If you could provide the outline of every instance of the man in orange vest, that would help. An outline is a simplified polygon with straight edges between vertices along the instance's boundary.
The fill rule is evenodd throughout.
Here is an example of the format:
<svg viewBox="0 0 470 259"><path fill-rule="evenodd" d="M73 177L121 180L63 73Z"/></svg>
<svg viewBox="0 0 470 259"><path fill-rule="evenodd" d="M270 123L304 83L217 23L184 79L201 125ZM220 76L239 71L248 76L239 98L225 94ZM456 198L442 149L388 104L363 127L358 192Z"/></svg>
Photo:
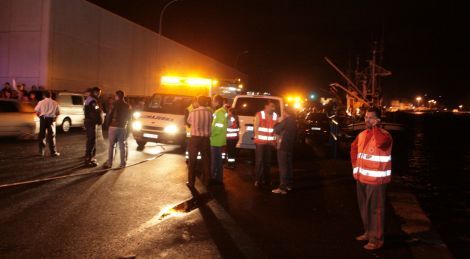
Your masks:
<svg viewBox="0 0 470 259"><path fill-rule="evenodd" d="M276 137L274 133L274 126L278 121L278 116L275 111L276 107L274 102L271 100L267 100L263 110L259 112L255 115L254 126L254 133L255 139L254 141L256 146L255 155L255 170L256 176L255 187L258 187L263 184L266 185L270 182L269 179L270 174L271 160L273 149L276 143Z"/></svg>
<svg viewBox="0 0 470 259"><path fill-rule="evenodd" d="M353 167L353 175L357 182L357 196L359 208L365 231L365 233L355 238L359 241L368 241L364 248L368 250L375 250L381 248L384 243L384 236L385 196L386 184L390 182L391 178L391 165L392 137L388 132L377 126L380 122L381 110L375 107L372 107L367 110L365 117L366 130L362 131L351 145L351 159Z"/></svg>

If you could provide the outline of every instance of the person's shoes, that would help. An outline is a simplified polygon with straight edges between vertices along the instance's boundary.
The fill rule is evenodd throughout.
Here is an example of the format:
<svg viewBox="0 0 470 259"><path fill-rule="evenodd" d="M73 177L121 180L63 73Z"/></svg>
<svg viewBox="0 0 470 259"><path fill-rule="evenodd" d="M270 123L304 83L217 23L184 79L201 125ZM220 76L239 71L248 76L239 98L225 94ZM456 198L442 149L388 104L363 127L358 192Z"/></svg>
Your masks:
<svg viewBox="0 0 470 259"><path fill-rule="evenodd" d="M110 169L111 167L112 166L107 163L105 163L102 167L102 169Z"/></svg>
<svg viewBox="0 0 470 259"><path fill-rule="evenodd" d="M290 186L287 186L286 189L287 191L291 191L294 189Z"/></svg>
<svg viewBox="0 0 470 259"><path fill-rule="evenodd" d="M364 249L369 250L375 250L379 249L383 246L383 242L370 242L364 246Z"/></svg>
<svg viewBox="0 0 470 259"><path fill-rule="evenodd" d="M362 235L356 237L355 239L358 241L368 241L368 238L366 234L362 234Z"/></svg>
<svg viewBox="0 0 470 259"><path fill-rule="evenodd" d="M280 188L278 188L271 191L273 192L271 193L276 194L280 194L284 195L287 194L287 191Z"/></svg>
<svg viewBox="0 0 470 259"><path fill-rule="evenodd" d="M85 162L85 165L88 167L96 167L98 166L98 162L96 160L92 159L91 160L87 159Z"/></svg>
<svg viewBox="0 0 470 259"><path fill-rule="evenodd" d="M126 164L121 164L120 163L119 168L125 168L126 166Z"/></svg>
<svg viewBox="0 0 470 259"><path fill-rule="evenodd" d="M51 157L59 157L60 155L60 153L59 152L55 152L51 154Z"/></svg>

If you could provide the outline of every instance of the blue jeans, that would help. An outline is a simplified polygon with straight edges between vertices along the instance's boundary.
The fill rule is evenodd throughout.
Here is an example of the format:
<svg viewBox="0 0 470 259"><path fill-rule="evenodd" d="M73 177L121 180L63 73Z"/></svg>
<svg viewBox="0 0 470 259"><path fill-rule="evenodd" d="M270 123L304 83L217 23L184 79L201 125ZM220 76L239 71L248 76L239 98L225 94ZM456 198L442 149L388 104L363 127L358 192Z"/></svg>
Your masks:
<svg viewBox="0 0 470 259"><path fill-rule="evenodd" d="M278 161L278 165L280 173L280 184L279 188L284 189L284 190L288 187L292 187L293 177L293 162L292 164L293 156L293 152L284 151L282 150L278 150L277 153Z"/></svg>
<svg viewBox="0 0 470 259"><path fill-rule="evenodd" d="M223 182L223 166L222 153L223 147L221 147L211 146L211 175L212 179L217 180L215 181Z"/></svg>
<svg viewBox="0 0 470 259"><path fill-rule="evenodd" d="M112 166L114 155L115 147L116 143L118 143L120 152L120 163L121 167L126 165L127 155L127 143L126 136L127 138L126 130L125 128L113 127L109 127L108 132L109 147L108 152L108 162L107 162L109 166Z"/></svg>

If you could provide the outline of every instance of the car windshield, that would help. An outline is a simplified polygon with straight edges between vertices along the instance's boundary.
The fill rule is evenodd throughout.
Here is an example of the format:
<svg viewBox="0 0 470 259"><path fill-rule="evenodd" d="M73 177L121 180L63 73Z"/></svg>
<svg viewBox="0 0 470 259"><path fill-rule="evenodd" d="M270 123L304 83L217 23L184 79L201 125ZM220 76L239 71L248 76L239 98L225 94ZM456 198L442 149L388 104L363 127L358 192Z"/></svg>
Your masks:
<svg viewBox="0 0 470 259"><path fill-rule="evenodd" d="M264 109L265 104L267 99L261 98L243 97L241 97L237 99L235 106L235 110L236 110L238 115L243 116L255 116L256 113ZM275 112L279 115L281 115L280 112L280 101L277 99L271 99L275 104L276 108Z"/></svg>
<svg viewBox="0 0 470 259"><path fill-rule="evenodd" d="M185 110L191 103L193 97L186 96L168 95L154 95L149 101L145 107L144 111L163 113L173 114L184 115Z"/></svg>

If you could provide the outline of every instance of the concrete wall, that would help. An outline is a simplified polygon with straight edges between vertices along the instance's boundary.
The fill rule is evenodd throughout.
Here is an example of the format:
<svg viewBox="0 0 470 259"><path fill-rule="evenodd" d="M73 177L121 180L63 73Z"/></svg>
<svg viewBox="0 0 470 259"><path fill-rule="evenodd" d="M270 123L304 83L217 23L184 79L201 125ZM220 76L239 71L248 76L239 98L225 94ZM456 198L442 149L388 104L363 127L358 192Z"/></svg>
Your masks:
<svg viewBox="0 0 470 259"><path fill-rule="evenodd" d="M245 78L245 75L189 48L164 37L158 42L158 34L103 9L84 0L0 0L0 80L9 81L14 78L29 85L33 84L44 85L48 88L81 91L90 86L101 86L105 92L112 92L119 88L133 95L152 94L158 86L160 74L195 75L220 79ZM157 57L157 45L161 46Z"/></svg>
<svg viewBox="0 0 470 259"><path fill-rule="evenodd" d="M47 63L48 36L49 0L0 0L0 83L2 84L7 81L11 82L13 78L18 82L23 82L30 86L34 84L38 85L45 84L47 69Z"/></svg>
<svg viewBox="0 0 470 259"><path fill-rule="evenodd" d="M80 91L89 86L98 85L104 88L104 91L109 92L119 88L130 94L152 94L156 89L159 82L160 74L170 73L177 74L197 74L201 76L219 78L233 78L244 77L244 75L212 59L162 36L160 40L160 50L157 57L158 34L83 0L51 0L51 38L50 43L48 85L58 90L62 88Z"/></svg>

